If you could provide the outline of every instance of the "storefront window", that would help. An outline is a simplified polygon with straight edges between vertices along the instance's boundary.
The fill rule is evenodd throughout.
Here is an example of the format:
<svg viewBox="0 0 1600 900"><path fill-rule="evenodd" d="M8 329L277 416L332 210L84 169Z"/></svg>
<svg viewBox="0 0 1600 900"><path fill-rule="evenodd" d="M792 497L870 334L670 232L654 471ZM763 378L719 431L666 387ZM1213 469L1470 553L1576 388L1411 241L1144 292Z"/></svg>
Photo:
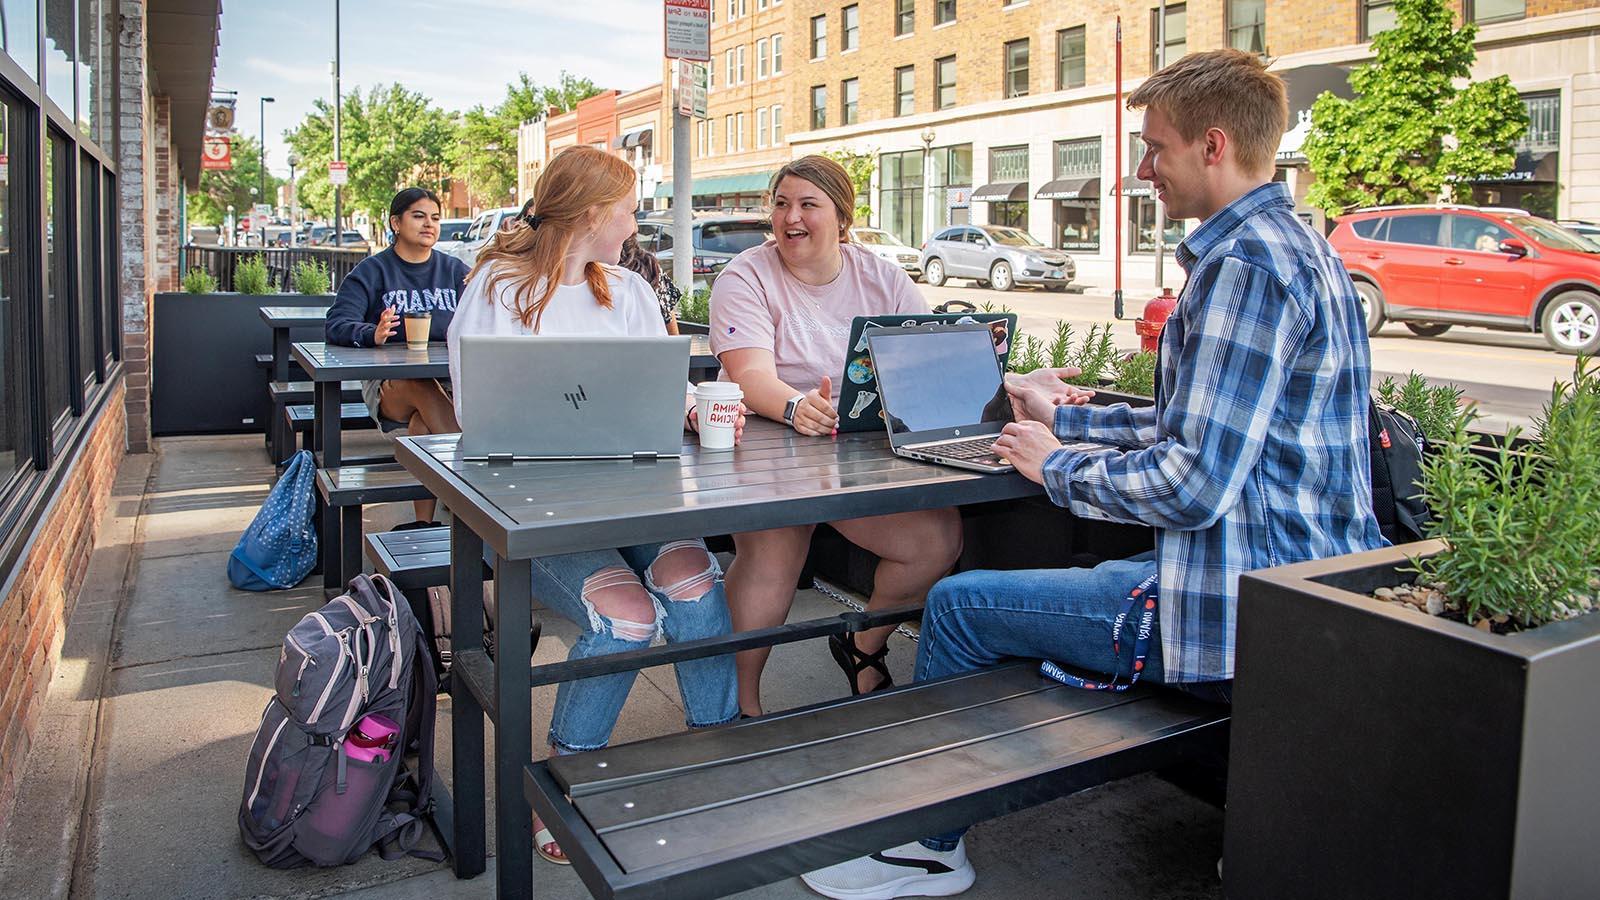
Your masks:
<svg viewBox="0 0 1600 900"><path fill-rule="evenodd" d="M1157 201L1147 182L1124 191L1128 209L1129 239L1130 251L1138 253L1153 253L1155 248ZM1167 218L1163 230L1166 252L1170 253L1186 234L1186 220ZM1138 133L1130 134L1130 169L1136 170L1145 152L1145 145Z"/></svg>
<svg viewBox="0 0 1600 900"><path fill-rule="evenodd" d="M1476 204L1522 208L1537 216L1554 219L1557 213L1561 108L1559 91L1526 95L1522 97L1529 120L1528 130L1513 146L1515 160L1512 171L1501 177L1477 181L1473 184L1472 197Z"/></svg>
<svg viewBox="0 0 1600 900"><path fill-rule="evenodd" d="M880 227L894 234L907 244L917 247L923 240L922 228L924 197L924 153L921 149L906 152L882 154L880 158L880 194L879 217Z"/></svg>
<svg viewBox="0 0 1600 900"><path fill-rule="evenodd" d="M118 330L120 326L120 301L116 288L118 277L116 252L114 248L117 204L116 182L113 175L106 171L102 178L101 208L102 212L100 253L103 261L101 288L102 301L102 353L108 367L119 355Z"/></svg>
<svg viewBox="0 0 1600 900"><path fill-rule="evenodd" d="M952 206L950 196L951 189L965 189L969 191L972 187L972 146L968 144L932 149L931 182L930 190L933 196L932 222L927 223L925 234L953 224L964 224L969 221L969 208L965 205Z"/></svg>
<svg viewBox="0 0 1600 900"><path fill-rule="evenodd" d="M100 281L97 225L98 219L97 211L98 167L93 157L83 154L80 159L79 204L78 228L79 232L79 259L77 332L79 372L86 385L96 381L96 353L98 302Z"/></svg>
<svg viewBox="0 0 1600 900"><path fill-rule="evenodd" d="M78 108L78 123L85 133L91 135L101 116L102 91L99 81L108 71L100 67L102 51L100 25L102 0L79 0L78 23L79 33L77 63L75 68L78 96L83 99Z"/></svg>
<svg viewBox="0 0 1600 900"><path fill-rule="evenodd" d="M1025 184L1029 181L1028 146L1019 146L991 149L989 183L1020 182ZM1003 225L1026 230L1028 217L1028 201L1024 200L988 202L988 224Z"/></svg>
<svg viewBox="0 0 1600 900"><path fill-rule="evenodd" d="M68 143L53 132L49 135L44 197L48 217L46 233L47 266L45 274L44 345L45 351L46 421L53 424L69 412L73 392L70 375L70 357L73 338L70 323L72 301L70 260L73 237L70 227L71 169Z"/></svg>
<svg viewBox="0 0 1600 900"><path fill-rule="evenodd" d="M45 7L46 24L45 31L45 86L48 97L70 117L75 116L74 97L76 74L74 67L75 11L75 0L46 0Z"/></svg>
<svg viewBox="0 0 1600 900"><path fill-rule="evenodd" d="M0 0L0 37L0 42L9 57L20 66L29 77L38 79L38 13L37 0Z"/></svg>
<svg viewBox="0 0 1600 900"><path fill-rule="evenodd" d="M6 483L30 465L29 362L21 312L26 292L25 272L30 251L36 253L37 226L30 222L25 188L32 152L20 107L7 97L0 97L0 147L6 162L0 162L0 483Z"/></svg>
<svg viewBox="0 0 1600 900"><path fill-rule="evenodd" d="M1101 170L1101 141L1097 138L1055 142L1053 180L1094 179L1094 188L1073 199L1052 200L1054 233L1052 242L1055 247L1066 250L1098 251L1100 247L1101 192L1097 186Z"/></svg>

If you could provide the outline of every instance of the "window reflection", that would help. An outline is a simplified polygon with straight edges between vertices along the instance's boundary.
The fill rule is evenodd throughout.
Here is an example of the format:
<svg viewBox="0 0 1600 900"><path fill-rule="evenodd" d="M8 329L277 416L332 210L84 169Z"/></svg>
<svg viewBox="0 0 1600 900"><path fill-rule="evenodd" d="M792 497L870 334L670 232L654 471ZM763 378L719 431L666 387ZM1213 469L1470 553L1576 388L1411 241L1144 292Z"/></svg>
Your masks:
<svg viewBox="0 0 1600 900"><path fill-rule="evenodd" d="M0 0L0 43L9 57L15 62L32 78L38 79L38 15L37 0Z"/></svg>
<svg viewBox="0 0 1600 900"><path fill-rule="evenodd" d="M76 75L74 67L74 0L45 0L45 84L47 96L69 116L75 115L74 102L74 87Z"/></svg>
<svg viewBox="0 0 1600 900"><path fill-rule="evenodd" d="M24 188L29 154L25 120L17 105L4 96L0 96L0 170L0 483L9 482L18 471L30 467L29 373L21 310L25 303L23 278L24 264L34 231L28 227Z"/></svg>
<svg viewBox="0 0 1600 900"><path fill-rule="evenodd" d="M49 138L49 164L46 168L45 200L48 217L46 232L47 253L46 298L44 313L46 393L46 421L53 424L69 411L72 393L69 367L72 338L69 323L71 292L69 259L72 240L69 217L71 192L69 150L67 142L52 132Z"/></svg>

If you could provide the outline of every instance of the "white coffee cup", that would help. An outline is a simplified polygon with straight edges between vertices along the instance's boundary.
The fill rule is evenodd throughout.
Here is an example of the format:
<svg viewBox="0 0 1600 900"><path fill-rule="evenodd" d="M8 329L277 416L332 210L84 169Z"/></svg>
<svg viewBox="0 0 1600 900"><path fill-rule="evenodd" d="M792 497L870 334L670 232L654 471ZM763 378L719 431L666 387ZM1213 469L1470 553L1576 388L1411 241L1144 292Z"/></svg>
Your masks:
<svg viewBox="0 0 1600 900"><path fill-rule="evenodd" d="M735 429L743 396L742 388L734 382L708 381L696 385L695 395L698 411L699 439L702 449L719 450L733 449L735 441Z"/></svg>

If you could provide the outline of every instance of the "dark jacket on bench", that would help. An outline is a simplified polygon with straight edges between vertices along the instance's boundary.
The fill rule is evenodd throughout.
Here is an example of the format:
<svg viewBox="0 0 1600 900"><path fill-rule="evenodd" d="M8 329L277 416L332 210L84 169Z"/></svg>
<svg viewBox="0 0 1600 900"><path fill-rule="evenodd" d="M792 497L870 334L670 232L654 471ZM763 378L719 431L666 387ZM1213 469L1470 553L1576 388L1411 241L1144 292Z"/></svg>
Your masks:
<svg viewBox="0 0 1600 900"><path fill-rule="evenodd" d="M392 307L399 312L426 311L431 313L430 340L444 341L469 269L463 262L440 252L432 252L427 262L416 264L401 259L391 247L362 261L341 283L337 296L326 317L325 334L327 342L346 346L373 347L376 325L383 310ZM403 322L392 339L404 340Z"/></svg>

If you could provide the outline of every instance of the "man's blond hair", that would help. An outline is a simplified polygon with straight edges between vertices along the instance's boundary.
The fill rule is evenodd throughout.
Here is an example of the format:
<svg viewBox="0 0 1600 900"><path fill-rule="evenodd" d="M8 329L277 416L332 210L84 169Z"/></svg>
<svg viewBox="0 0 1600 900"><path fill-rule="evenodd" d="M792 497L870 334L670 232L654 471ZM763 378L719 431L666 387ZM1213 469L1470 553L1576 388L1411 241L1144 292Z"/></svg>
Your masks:
<svg viewBox="0 0 1600 900"><path fill-rule="evenodd" d="M1161 112L1187 142L1194 142L1213 126L1224 132L1232 142L1240 167L1252 173L1266 167L1274 158L1287 124L1288 111L1285 87L1281 77L1269 72L1259 56L1231 49L1191 53L1153 75L1128 96L1127 107L1131 110L1150 108Z"/></svg>

